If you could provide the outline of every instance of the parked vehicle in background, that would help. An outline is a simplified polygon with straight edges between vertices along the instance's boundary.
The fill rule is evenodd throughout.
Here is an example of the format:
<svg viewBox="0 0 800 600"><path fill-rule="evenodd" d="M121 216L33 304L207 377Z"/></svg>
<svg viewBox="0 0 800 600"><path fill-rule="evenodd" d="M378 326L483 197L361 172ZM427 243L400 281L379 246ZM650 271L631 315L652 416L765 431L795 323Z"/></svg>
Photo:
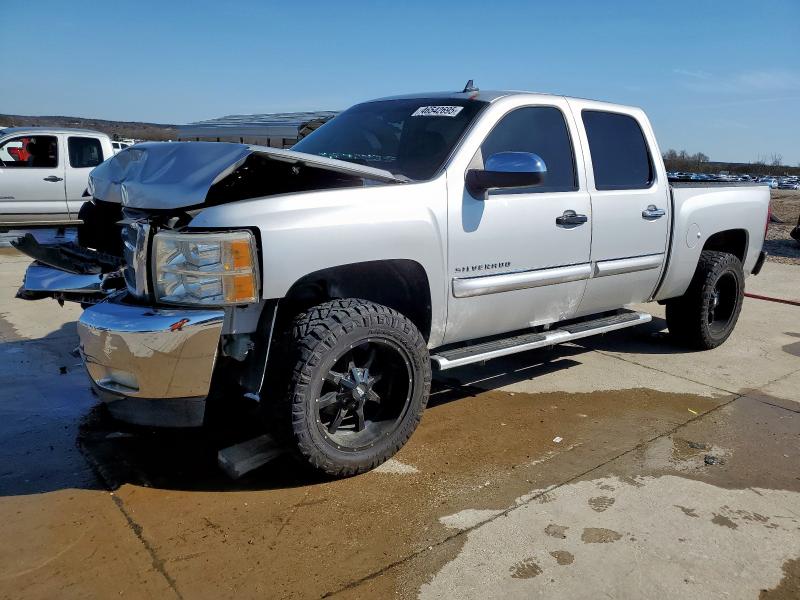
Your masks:
<svg viewBox="0 0 800 600"><path fill-rule="evenodd" d="M669 183L651 125L642 109L562 96L514 92L480 92L468 85L464 92L395 97L360 104L340 114L288 150L228 143L144 143L92 171L84 246L41 246L28 239L17 245L38 260L28 268L20 297L97 302L79 317L80 353L98 392L117 418L150 426L198 426L213 415L205 406L245 397L258 400L257 409L306 465L334 476L352 475L374 468L402 447L418 424L429 397L432 367L444 370L649 322L649 313L623 309L628 303L663 302L672 337L693 349L715 348L731 335L742 307L745 277L761 269L769 200L767 186L735 183Z"/></svg>
<svg viewBox="0 0 800 600"><path fill-rule="evenodd" d="M105 134L90 130L30 127L26 128L8 128L0 131L0 226L69 224L78 221L78 213L88 196L86 192L89 174L92 169L114 154L111 139Z"/></svg>
<svg viewBox="0 0 800 600"><path fill-rule="evenodd" d="M112 141L112 146L115 154L124 149L130 147L128 146L132 145L124 142L116 141Z"/></svg>
<svg viewBox="0 0 800 600"><path fill-rule="evenodd" d="M776 178L772 177L761 177L763 178L759 179L759 183L763 183L767 184L770 188L771 189L776 189L778 186L778 182Z"/></svg>
<svg viewBox="0 0 800 600"><path fill-rule="evenodd" d="M112 145L115 155L120 151L132 146L138 142L132 139L123 139L121 140L113 140Z"/></svg>

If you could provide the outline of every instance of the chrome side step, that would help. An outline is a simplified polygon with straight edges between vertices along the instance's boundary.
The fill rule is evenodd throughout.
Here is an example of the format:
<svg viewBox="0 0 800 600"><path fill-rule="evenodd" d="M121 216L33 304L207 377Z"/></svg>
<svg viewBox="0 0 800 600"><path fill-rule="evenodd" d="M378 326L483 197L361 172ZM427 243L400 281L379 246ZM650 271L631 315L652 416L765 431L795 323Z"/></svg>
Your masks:
<svg viewBox="0 0 800 600"><path fill-rule="evenodd" d="M643 312L631 311L623 311L618 314L588 321L578 322L540 333L528 333L438 352L430 357L440 371L529 350L550 346L646 323L652 321L652 315Z"/></svg>

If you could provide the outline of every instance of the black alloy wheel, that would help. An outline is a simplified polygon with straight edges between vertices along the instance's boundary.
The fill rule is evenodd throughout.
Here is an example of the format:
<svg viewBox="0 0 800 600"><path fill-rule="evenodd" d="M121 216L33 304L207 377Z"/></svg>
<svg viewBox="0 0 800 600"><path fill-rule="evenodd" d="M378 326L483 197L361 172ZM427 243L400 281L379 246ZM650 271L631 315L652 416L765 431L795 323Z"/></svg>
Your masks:
<svg viewBox="0 0 800 600"><path fill-rule="evenodd" d="M430 392L431 366L425 339L410 320L395 310L372 302L356 299L340 299L315 306L294 320L288 357L292 368L287 399L291 429L289 433L299 459L318 471L335 476L349 476L372 469L394 455L407 441L419 422Z"/></svg>
<svg viewBox="0 0 800 600"><path fill-rule="evenodd" d="M671 335L680 342L695 349L712 349L723 343L733 332L742 307L744 295L744 275L741 261L734 255L726 252L706 250L702 252L693 279L683 296L668 300L666 304L666 320Z"/></svg>

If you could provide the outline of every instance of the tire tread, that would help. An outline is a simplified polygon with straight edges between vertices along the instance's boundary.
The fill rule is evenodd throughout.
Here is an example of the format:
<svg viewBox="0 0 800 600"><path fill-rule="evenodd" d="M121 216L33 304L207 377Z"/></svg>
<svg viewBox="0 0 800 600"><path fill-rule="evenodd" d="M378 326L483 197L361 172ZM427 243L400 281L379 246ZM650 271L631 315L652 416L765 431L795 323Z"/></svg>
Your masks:
<svg viewBox="0 0 800 600"><path fill-rule="evenodd" d="M288 401L290 412L291 432L298 457L316 470L335 477L348 477L371 470L390 458L406 443L419 423L430 393L431 371L426 342L414 324L407 318L395 310L367 300L348 298L329 301L311 308L295 318L291 328L291 348L292 354ZM410 340L423 365L423 392L421 404L405 422L391 445L368 461L357 464L342 465L334 461L316 445L308 430L306 414L306 392L313 379L314 371L326 352L332 350L338 336L351 330L356 326L384 325L400 331Z"/></svg>

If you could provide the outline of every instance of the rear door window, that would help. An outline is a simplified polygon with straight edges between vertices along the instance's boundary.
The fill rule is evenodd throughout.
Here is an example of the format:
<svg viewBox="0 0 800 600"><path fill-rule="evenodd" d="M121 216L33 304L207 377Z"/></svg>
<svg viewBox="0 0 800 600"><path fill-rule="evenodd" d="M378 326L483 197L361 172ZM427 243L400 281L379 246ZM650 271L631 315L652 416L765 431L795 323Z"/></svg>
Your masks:
<svg viewBox="0 0 800 600"><path fill-rule="evenodd" d="M534 153L541 157L546 165L547 171L543 184L538 186L511 190L505 189L494 193L532 193L574 191L577 187L573 149L571 140L563 114L558 108L550 106L520 107L504 116L487 137L480 148L484 162L494 153L512 151Z"/></svg>
<svg viewBox="0 0 800 600"><path fill-rule="evenodd" d="M94 167L103 162L103 156L101 143L97 138L83 137L70 137L68 140L68 149L70 166L74 168L81 168Z"/></svg>
<svg viewBox="0 0 800 600"><path fill-rule="evenodd" d="M649 188L655 180L653 165L644 135L636 119L628 115L602 111L584 110L581 115L588 139L595 181L595 189L600 190L643 189Z"/></svg>

